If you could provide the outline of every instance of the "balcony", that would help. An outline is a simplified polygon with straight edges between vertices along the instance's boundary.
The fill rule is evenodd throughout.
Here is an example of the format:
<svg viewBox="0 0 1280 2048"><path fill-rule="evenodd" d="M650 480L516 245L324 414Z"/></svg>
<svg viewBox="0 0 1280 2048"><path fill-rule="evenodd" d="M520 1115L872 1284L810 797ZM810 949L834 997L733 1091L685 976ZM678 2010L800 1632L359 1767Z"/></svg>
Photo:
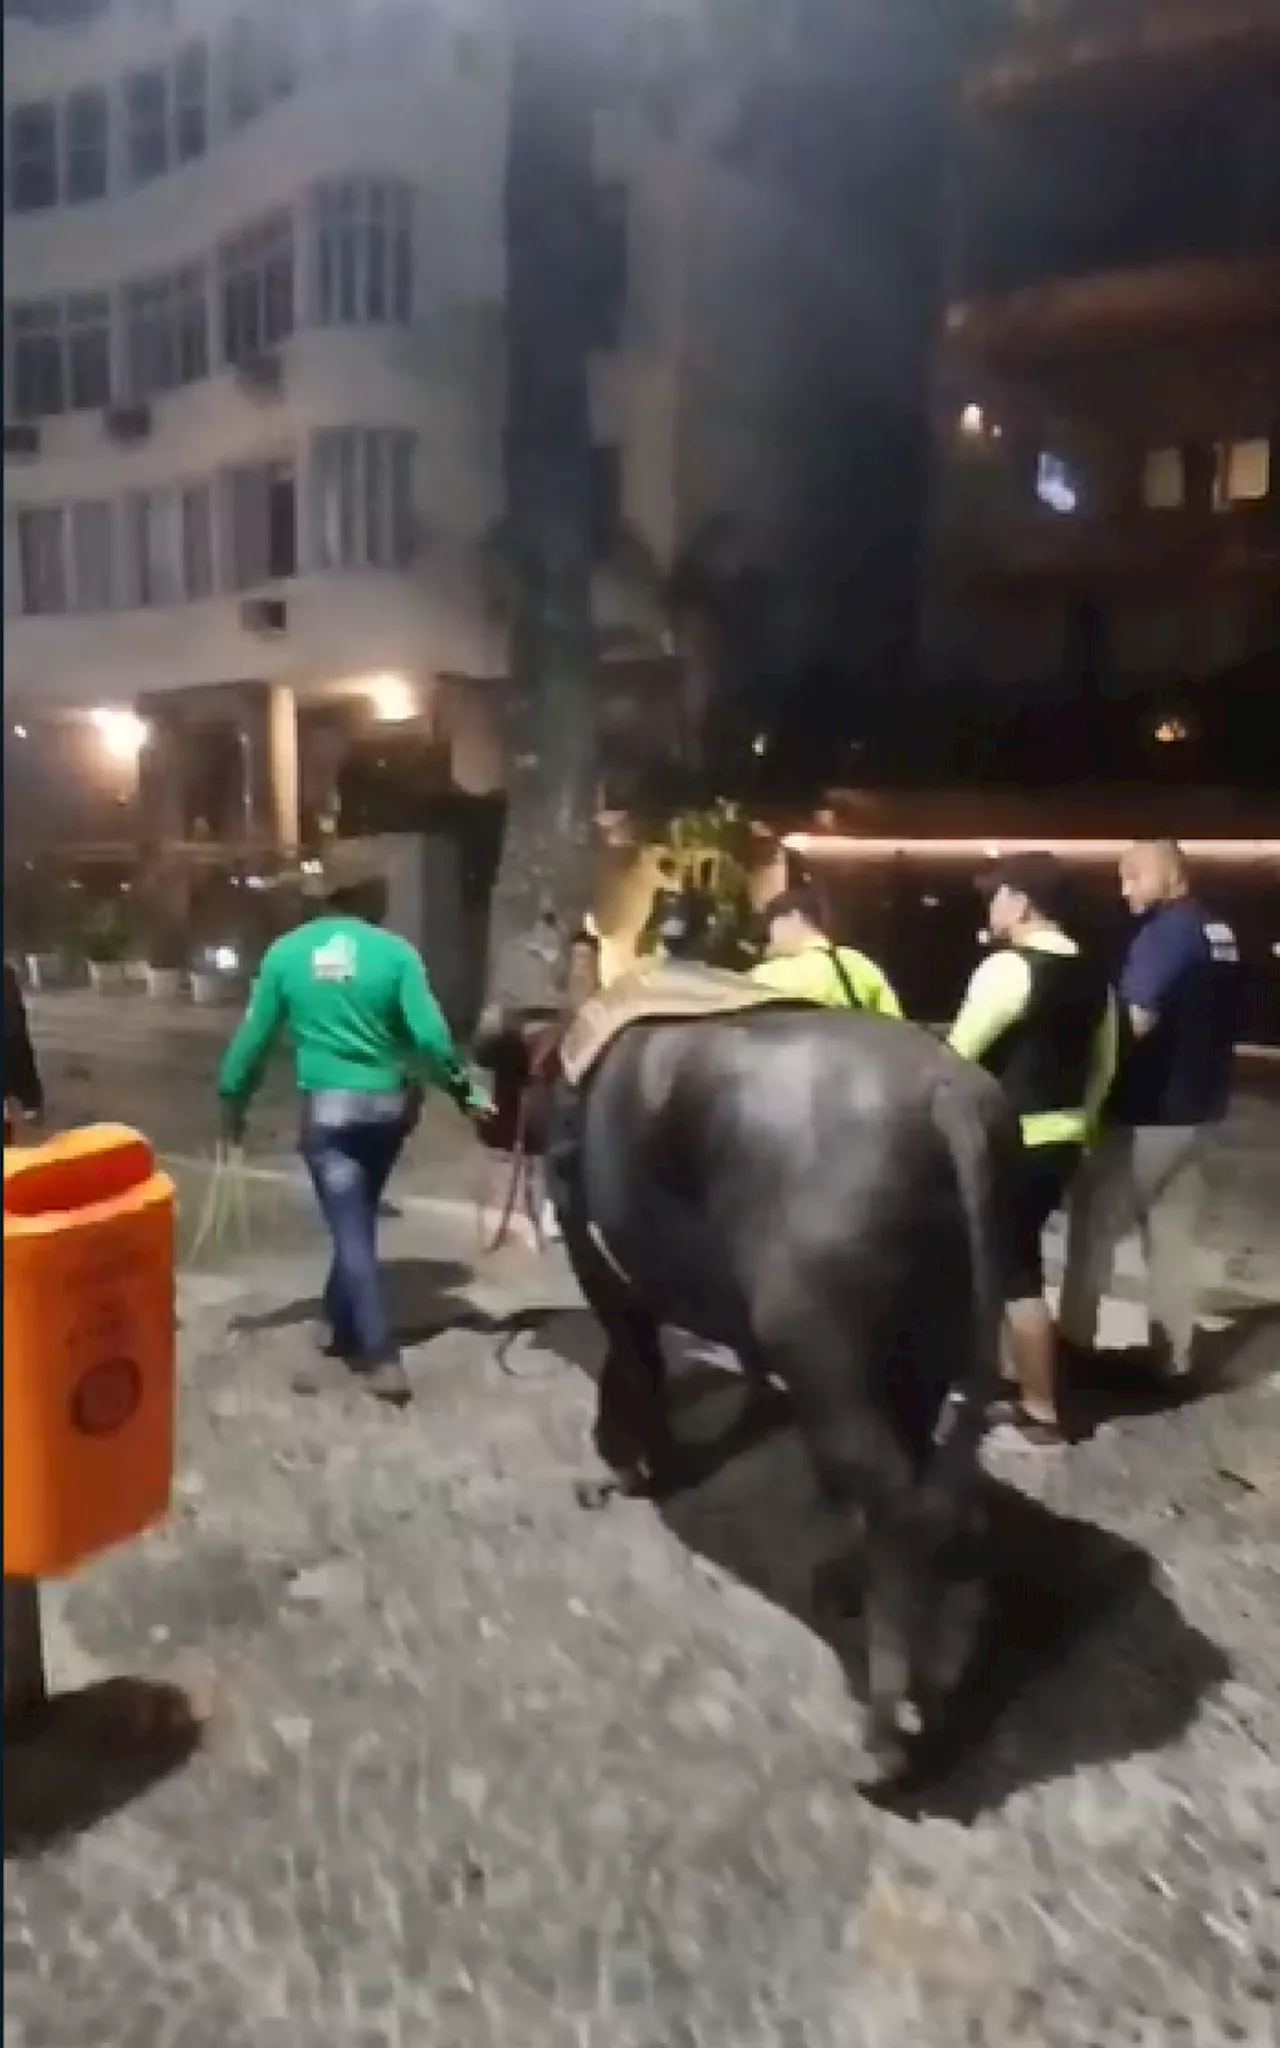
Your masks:
<svg viewBox="0 0 1280 2048"><path fill-rule="evenodd" d="M1047 283L998 295L955 302L946 313L946 345L963 355L1012 366L1219 330L1280 328L1280 251L1233 259L1197 258Z"/></svg>
<svg viewBox="0 0 1280 2048"><path fill-rule="evenodd" d="M1258 580L1280 586L1280 500L1274 499L1217 513L1202 511L1156 512L1145 510L1104 518L1035 516L1008 523L966 541L964 563L956 563L960 582L981 592L1026 595L1097 592L1118 587L1130 592L1169 592L1181 596L1200 588Z"/></svg>
<svg viewBox="0 0 1280 2048"><path fill-rule="evenodd" d="M1001 56L970 80L964 94L965 104L976 112L994 113L1075 87L1109 89L1139 72L1229 67L1280 48L1280 0L1020 0L1014 9L1020 19Z"/></svg>

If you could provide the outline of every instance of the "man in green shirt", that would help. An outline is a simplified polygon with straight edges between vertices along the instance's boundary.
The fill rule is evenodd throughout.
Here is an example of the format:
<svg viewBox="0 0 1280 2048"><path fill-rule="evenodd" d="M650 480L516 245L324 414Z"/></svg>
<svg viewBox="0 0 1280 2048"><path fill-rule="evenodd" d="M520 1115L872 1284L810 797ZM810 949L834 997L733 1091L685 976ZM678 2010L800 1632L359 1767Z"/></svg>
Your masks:
<svg viewBox="0 0 1280 2048"><path fill-rule="evenodd" d="M223 1059L219 1081L225 1140L240 1143L248 1108L279 1036L286 1029L293 1044L297 1083L303 1102L301 1147L334 1248L324 1295L331 1371L321 1368L295 1382L301 1392L355 1380L380 1399L403 1404L411 1392L388 1321L377 1259L376 1235L379 1203L416 1115L423 1080L441 1088L466 1113L486 1113L489 1102L473 1085L430 987L420 955L407 940L381 929L377 919L382 886L362 848L339 844L307 892L321 899L316 917L277 940L265 955L248 1010Z"/></svg>
<svg viewBox="0 0 1280 2048"><path fill-rule="evenodd" d="M902 1017L901 1004L884 974L872 960L852 947L837 945L825 934L821 904L812 889L802 886L785 891L768 904L762 916L768 935L767 957L750 971L750 979L795 999L827 1007L869 1010L894 1019Z"/></svg>
<svg viewBox="0 0 1280 2048"><path fill-rule="evenodd" d="M1119 1013L1105 971L1085 954L1064 928L1066 877L1052 854L1030 853L998 863L979 881L989 903L988 929L995 948L975 972L949 1037L952 1047L999 1078L1021 1116L1024 1160L1012 1233L1013 1270L1007 1285L1008 1357L1018 1391L1008 1419L1019 1441L1047 1449L1062 1442L1057 1405L1057 1357L1054 1325L1044 1295L1042 1240L1045 1225L1062 1203L1115 1075Z"/></svg>

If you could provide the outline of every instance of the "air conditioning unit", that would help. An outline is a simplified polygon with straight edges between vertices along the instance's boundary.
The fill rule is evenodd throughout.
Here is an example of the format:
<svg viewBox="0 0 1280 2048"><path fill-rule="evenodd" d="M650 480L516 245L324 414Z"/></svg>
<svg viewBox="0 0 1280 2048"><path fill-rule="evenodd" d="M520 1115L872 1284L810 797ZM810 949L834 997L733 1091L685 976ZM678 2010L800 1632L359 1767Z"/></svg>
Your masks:
<svg viewBox="0 0 1280 2048"><path fill-rule="evenodd" d="M5 423L4 430L4 457L6 461L13 459L29 459L39 455L41 443L40 426L34 422Z"/></svg>
<svg viewBox="0 0 1280 2048"><path fill-rule="evenodd" d="M282 394L284 387L284 359L279 353L264 353L246 358L237 365L237 379L244 390L258 398L276 398Z"/></svg>
<svg viewBox="0 0 1280 2048"><path fill-rule="evenodd" d="M261 597L251 597L243 600L240 609L240 618L243 629L262 637L276 637L286 632L288 619L286 602L283 598Z"/></svg>
<svg viewBox="0 0 1280 2048"><path fill-rule="evenodd" d="M150 406L145 402L114 403L105 409L103 416L105 430L109 437L118 442L127 445L145 440L151 434L152 416Z"/></svg>

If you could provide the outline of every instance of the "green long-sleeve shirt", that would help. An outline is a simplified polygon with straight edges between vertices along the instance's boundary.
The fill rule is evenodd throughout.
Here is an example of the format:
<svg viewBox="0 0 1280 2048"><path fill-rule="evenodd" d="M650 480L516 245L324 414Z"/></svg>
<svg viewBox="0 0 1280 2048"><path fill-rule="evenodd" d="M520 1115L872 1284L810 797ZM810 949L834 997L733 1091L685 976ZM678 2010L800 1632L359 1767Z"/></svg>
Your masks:
<svg viewBox="0 0 1280 2048"><path fill-rule="evenodd" d="M458 1096L466 1092L467 1076L447 1023L431 991L421 957L409 942L359 918L325 914L284 935L267 951L248 1010L223 1058L218 1091L225 1100L244 1104L253 1096L274 1046L286 1029L294 1047L297 1085L302 1093L336 1090L363 1093L391 1092L420 1077Z"/></svg>

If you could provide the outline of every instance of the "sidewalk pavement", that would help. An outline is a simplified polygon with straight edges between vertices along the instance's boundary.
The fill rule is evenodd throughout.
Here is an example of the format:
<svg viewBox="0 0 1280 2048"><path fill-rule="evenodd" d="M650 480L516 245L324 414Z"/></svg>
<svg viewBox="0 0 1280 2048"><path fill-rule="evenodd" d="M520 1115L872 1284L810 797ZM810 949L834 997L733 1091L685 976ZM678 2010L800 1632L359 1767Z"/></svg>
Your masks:
<svg viewBox="0 0 1280 2048"><path fill-rule="evenodd" d="M1242 1339L1209 1400L1160 1415L1126 1415L1062 1458L1012 1466L996 1493L996 1623L965 1757L910 1817L867 1804L853 1789L862 1753L842 1665L857 1669L856 1624L819 1634L808 1601L809 1569L834 1543L794 1439L782 1434L662 1511L636 1502L587 1518L575 1506L601 1339L575 1302L562 1259L509 1252L478 1264L463 1216L407 1214L386 1224L385 1255L417 1400L397 1414L355 1395L308 1402L291 1394L324 1262L307 1204L278 1189L249 1259L183 1277L181 1452L170 1522L49 1594L51 1665L57 1685L79 1689L48 1736L6 1748L6 2048L831 2048L1079 2048L1272 2042L1280 1942L1280 1389L1268 1381L1266 1340ZM83 1711L108 1696L140 1712L177 1685L199 1713L184 1760L118 1723L85 1765ZM677 1383L679 1427L702 1438L723 1427L741 1392L705 1366ZM524 1339L512 1379L496 1358L494 1322L540 1306L550 1317Z"/></svg>

